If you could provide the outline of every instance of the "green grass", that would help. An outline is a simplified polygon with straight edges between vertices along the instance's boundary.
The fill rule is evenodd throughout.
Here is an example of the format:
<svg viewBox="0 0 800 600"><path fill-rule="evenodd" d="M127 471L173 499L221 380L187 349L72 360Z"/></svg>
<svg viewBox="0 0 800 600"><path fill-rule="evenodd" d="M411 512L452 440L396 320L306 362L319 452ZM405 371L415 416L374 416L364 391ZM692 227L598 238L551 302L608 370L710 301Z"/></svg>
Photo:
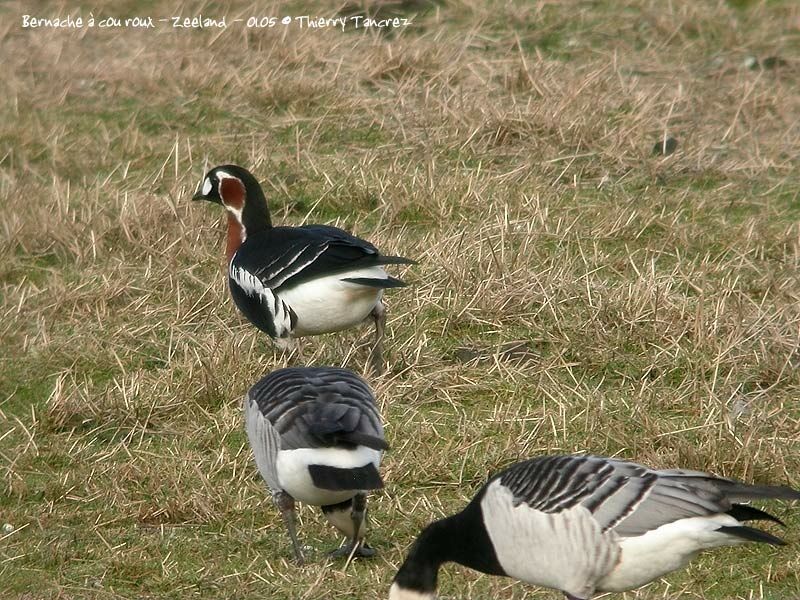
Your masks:
<svg viewBox="0 0 800 600"><path fill-rule="evenodd" d="M798 163L800 96L796 74L796 10L792 2L459 3L410 1L372 6L376 14L409 16L415 25L389 34L308 30L86 31L21 30L20 15L34 11L16 2L3 7L8 26L0 30L6 76L0 115L0 342L0 521L16 528L0 537L0 596L14 598L383 598L408 546L425 523L461 508L489 475L518 459L551 452L591 452L800 487L800 445ZM297 569L281 521L253 464L241 422L240 397L262 374L286 364L285 358L235 312L223 278L223 216L213 207L188 201L207 167L231 161L250 168L262 183L277 223L335 223L371 240L387 253L416 257L420 265L397 271L412 287L390 294L390 373L373 379L392 449L383 460L386 489L371 496L371 542L381 555L346 566L325 556L339 541L317 512L303 506L299 531L311 561ZM776 599L800 596L797 506L768 505L787 525L788 548L745 547L704 554L687 568L625 598ZM560 594L447 566L441 573L441 598L558 598ZM366 329L306 341L305 361L364 369L370 332ZM319 1L270 7L281 14L361 14L363 7ZM207 3L203 14L251 17L266 10L253 2ZM94 13L129 15L171 13L157 2L95 6ZM747 56L782 56L789 65L757 72L743 66ZM666 134L680 141L675 155L652 156L652 146ZM58 15L65 8L54 2L36 7L41 16Z"/></svg>

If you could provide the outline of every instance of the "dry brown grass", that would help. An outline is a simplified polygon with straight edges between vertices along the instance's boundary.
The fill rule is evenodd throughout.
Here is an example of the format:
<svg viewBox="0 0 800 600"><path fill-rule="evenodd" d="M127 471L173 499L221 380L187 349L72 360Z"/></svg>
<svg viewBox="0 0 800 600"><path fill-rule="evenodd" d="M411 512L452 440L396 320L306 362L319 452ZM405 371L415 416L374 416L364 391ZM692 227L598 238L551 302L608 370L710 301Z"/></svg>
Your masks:
<svg viewBox="0 0 800 600"><path fill-rule="evenodd" d="M32 598L253 597L294 598L382 598L407 546L424 523L461 507L489 474L521 457L548 452L588 451L633 458L657 467L682 465L746 479L800 484L800 306L797 150L800 145L800 10L791 2L480 3L390 3L383 10L417 12L413 26L390 35L292 29L203 31L85 31L21 30L20 14L64 15L63 4L5 4L0 32L5 74L0 127L0 340L0 516L17 530L0 538L0 596ZM333 222L365 236L387 251L421 259L403 275L413 286L390 297L391 372L374 380L393 450L385 458L386 491L372 497L372 540L381 557L347 566L323 558L335 536L312 511L303 510L300 532L315 561L295 569L281 525L252 464L240 422L239 398L251 383L286 361L234 311L223 285L221 215L187 201L207 166L229 161L248 166L262 181L277 222ZM787 598L800 595L800 560L791 549L741 548L702 557L689 568L628 598ZM557 598L553 593L452 568L442 576L442 598ZM363 368L368 329L306 342L308 362ZM356 8L322 1L307 6L206 3L206 15L316 14L330 16ZM95 15L178 14L179 6L130 2L97 5ZM782 56L787 64L766 71L744 67L746 56ZM676 154L653 157L652 146L667 135L680 140ZM796 545L800 516L775 505Z"/></svg>

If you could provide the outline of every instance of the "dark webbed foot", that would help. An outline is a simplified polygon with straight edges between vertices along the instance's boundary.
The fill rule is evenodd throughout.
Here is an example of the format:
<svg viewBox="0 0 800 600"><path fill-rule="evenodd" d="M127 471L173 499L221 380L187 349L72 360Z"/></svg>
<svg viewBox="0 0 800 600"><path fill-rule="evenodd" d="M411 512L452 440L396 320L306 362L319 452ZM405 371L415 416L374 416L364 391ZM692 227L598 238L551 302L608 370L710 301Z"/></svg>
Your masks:
<svg viewBox="0 0 800 600"><path fill-rule="evenodd" d="M330 552L329 555L334 558L348 558L351 556L365 558L372 558L377 554L376 550L370 546L365 541L358 544L354 553L353 550L353 545L352 541L347 544Z"/></svg>
<svg viewBox="0 0 800 600"><path fill-rule="evenodd" d="M376 551L366 543L364 537L366 526L366 509L367 497L365 493L359 492L351 499L336 505L322 506L323 512L333 525L347 537L347 543L343 546L332 551L329 556L340 558L359 557L369 558L375 555Z"/></svg>

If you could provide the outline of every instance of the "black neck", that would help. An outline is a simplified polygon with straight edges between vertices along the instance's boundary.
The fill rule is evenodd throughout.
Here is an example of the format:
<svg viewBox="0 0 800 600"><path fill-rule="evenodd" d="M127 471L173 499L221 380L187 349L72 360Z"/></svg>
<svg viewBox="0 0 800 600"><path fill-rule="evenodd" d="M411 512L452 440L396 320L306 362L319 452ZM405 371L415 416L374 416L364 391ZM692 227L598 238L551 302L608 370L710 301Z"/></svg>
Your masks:
<svg viewBox="0 0 800 600"><path fill-rule="evenodd" d="M252 235L272 228L271 220L265 197L261 188L253 178L252 182L245 182L245 187L247 196L242 213L242 223L245 229L247 235Z"/></svg>
<svg viewBox="0 0 800 600"><path fill-rule="evenodd" d="M233 164L227 164L218 168L236 177L241 181L244 187L246 196L242 212L242 225L247 236L253 235L272 228L271 220L266 199L261 186L253 175L248 170Z"/></svg>
<svg viewBox="0 0 800 600"><path fill-rule="evenodd" d="M406 560L396 575L395 580L399 586L421 592L432 593L436 590L439 567L446 562L455 562L481 572L494 575L505 575L498 561L484 525L478 497L460 513L433 523L422 532L412 547Z"/></svg>

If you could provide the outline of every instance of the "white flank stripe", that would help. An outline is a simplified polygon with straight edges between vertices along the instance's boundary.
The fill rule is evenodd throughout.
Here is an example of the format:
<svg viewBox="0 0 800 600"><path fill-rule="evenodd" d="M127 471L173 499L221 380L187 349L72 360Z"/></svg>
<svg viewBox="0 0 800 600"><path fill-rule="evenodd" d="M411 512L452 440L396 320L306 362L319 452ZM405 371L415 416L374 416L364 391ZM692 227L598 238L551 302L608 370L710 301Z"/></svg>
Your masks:
<svg viewBox="0 0 800 600"><path fill-rule="evenodd" d="M262 303L262 307L270 313L276 329L277 337L284 337L292 333L291 322L291 318L285 303L279 298L277 305L277 313L275 310L275 296L270 288L264 285L258 278L248 271L240 267L234 265L232 259L229 269L230 276L243 291L249 295L260 298Z"/></svg>
<svg viewBox="0 0 800 600"><path fill-rule="evenodd" d="M271 289L267 287L254 275L245 269L231 264L230 269L230 275L237 283L241 289L251 296L259 296L265 300L274 300L274 296Z"/></svg>

